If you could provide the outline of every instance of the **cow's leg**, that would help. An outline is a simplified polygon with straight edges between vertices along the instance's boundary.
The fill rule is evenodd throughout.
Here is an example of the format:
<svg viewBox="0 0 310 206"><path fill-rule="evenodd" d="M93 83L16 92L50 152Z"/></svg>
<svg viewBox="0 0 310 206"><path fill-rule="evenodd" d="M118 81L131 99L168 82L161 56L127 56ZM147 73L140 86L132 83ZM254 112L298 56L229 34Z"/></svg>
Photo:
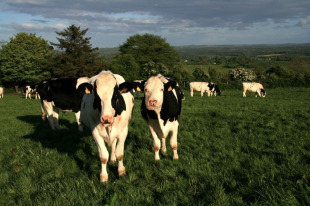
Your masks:
<svg viewBox="0 0 310 206"><path fill-rule="evenodd" d="M56 129L59 130L60 130L59 121L59 109L57 107L53 107L53 116L52 114L53 118L53 121Z"/></svg>
<svg viewBox="0 0 310 206"><path fill-rule="evenodd" d="M190 92L192 98L193 96L193 90L191 88Z"/></svg>
<svg viewBox="0 0 310 206"><path fill-rule="evenodd" d="M109 158L109 154L104 142L103 138L100 136L97 130L98 129L94 129L92 133L93 136L96 142L98 149L99 156L101 163L101 169L100 178L100 182L104 182L108 181L108 175L106 167Z"/></svg>
<svg viewBox="0 0 310 206"><path fill-rule="evenodd" d="M176 122L175 120L175 126L174 124L172 134L170 140L170 144L173 150L173 159L178 160L176 159L180 159L179 158L177 151L178 144L177 142L178 126L179 125L177 120Z"/></svg>
<svg viewBox="0 0 310 206"><path fill-rule="evenodd" d="M257 93L256 98L258 94L259 97L261 97L261 95L260 91L257 91Z"/></svg>
<svg viewBox="0 0 310 206"><path fill-rule="evenodd" d="M161 141L162 139L162 152L165 153L166 153L167 149L166 151L166 138L162 137Z"/></svg>
<svg viewBox="0 0 310 206"><path fill-rule="evenodd" d="M160 140L157 135L153 128L150 126L149 126L153 139L153 145L155 153L155 160L160 160L159 153L160 148L161 144Z"/></svg>
<svg viewBox="0 0 310 206"><path fill-rule="evenodd" d="M54 111L53 113L53 107L51 102L48 102L44 100L43 102L43 106L41 103L42 120L43 119L44 111L42 108L44 107L46 111L46 115L52 130L55 130L54 120L53 117L54 119L53 115Z"/></svg>
<svg viewBox="0 0 310 206"><path fill-rule="evenodd" d="M80 121L80 111L79 111L75 113L76 121L78 125L78 129L81 133L83 130L83 126L81 122Z"/></svg>
<svg viewBox="0 0 310 206"><path fill-rule="evenodd" d="M204 91L201 91L201 98L203 95Z"/></svg>
<svg viewBox="0 0 310 206"><path fill-rule="evenodd" d="M115 138L111 146L111 157L110 158L111 162L116 162L116 156L115 151L117 142L117 138Z"/></svg>
<svg viewBox="0 0 310 206"><path fill-rule="evenodd" d="M243 93L243 97L246 97L246 91L244 89Z"/></svg>
<svg viewBox="0 0 310 206"><path fill-rule="evenodd" d="M116 146L116 149L115 154L118 160L118 170L119 176L123 176L126 175L126 170L123 163L124 150L124 146L125 142L128 132L128 127L126 127L119 133L118 142Z"/></svg>

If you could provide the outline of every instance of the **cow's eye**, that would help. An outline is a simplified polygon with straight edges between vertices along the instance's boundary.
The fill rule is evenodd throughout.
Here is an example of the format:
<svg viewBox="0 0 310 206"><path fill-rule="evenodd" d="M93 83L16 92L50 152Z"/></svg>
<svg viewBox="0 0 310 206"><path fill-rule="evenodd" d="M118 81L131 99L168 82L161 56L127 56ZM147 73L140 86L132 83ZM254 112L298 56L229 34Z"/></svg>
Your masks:
<svg viewBox="0 0 310 206"><path fill-rule="evenodd" d="M148 89L146 89L143 91L147 93L148 91Z"/></svg>
<svg viewBox="0 0 310 206"><path fill-rule="evenodd" d="M163 91L165 89L161 88L160 91Z"/></svg>

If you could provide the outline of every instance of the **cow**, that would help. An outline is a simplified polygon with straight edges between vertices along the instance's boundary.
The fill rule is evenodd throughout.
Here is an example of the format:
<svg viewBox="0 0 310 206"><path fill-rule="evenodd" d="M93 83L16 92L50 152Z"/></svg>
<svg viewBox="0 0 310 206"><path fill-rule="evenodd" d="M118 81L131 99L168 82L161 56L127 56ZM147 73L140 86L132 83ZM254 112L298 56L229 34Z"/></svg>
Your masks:
<svg viewBox="0 0 310 206"><path fill-rule="evenodd" d="M4 90L4 88L2 87L0 87L0 98L3 98Z"/></svg>
<svg viewBox="0 0 310 206"><path fill-rule="evenodd" d="M256 98L258 94L259 97L261 97L265 98L266 94L265 90L264 89L262 84L261 83L251 82L245 82L241 83L243 84L243 97L246 97L246 93L247 91L251 92L256 93Z"/></svg>
<svg viewBox="0 0 310 206"><path fill-rule="evenodd" d="M128 125L131 118L134 104L134 97L130 91L135 87L131 82L125 82L124 78L109 71L104 71L94 77L91 78L94 85L93 92L90 94L85 94L82 99L80 120L83 124L90 128L94 139L97 145L101 164L100 182L108 182L108 175L106 167L109 157L109 153L106 147L106 142L111 148L111 154L110 158L111 162L115 162L118 158L118 172L119 176L125 175L126 171L123 163L124 149L124 145L128 132Z"/></svg>
<svg viewBox="0 0 310 206"><path fill-rule="evenodd" d="M46 115L52 130L58 130L60 129L58 120L59 116L59 110L67 111L71 111L75 113L76 120L78 125L79 131L83 131L83 127L79 121L80 107L83 95L92 91L92 85L87 83L90 78L84 77L79 78L55 79L43 81L37 85L37 90L41 98L41 107L42 119L45 120L45 112L46 110Z"/></svg>
<svg viewBox="0 0 310 206"><path fill-rule="evenodd" d="M28 85L24 88L25 98L26 100L27 98L31 99L31 96L34 92L35 96L35 99L40 99L40 97L36 89L36 86L38 85Z"/></svg>
<svg viewBox="0 0 310 206"><path fill-rule="evenodd" d="M213 84L206 82L190 82L190 93L192 98L193 96L193 92L196 91L200 91L201 93L201 97L202 97L204 92L206 92L208 95L209 96L211 95L211 91L214 90L215 84Z"/></svg>
<svg viewBox="0 0 310 206"><path fill-rule="evenodd" d="M179 159L177 151L178 144L177 143L177 138L179 122L179 117L181 112L182 98L182 93L176 82L171 80L163 80L156 76L152 76L143 84L138 85L144 93L144 97L141 104L141 113L144 120L148 123L151 134L153 138L153 146L155 153L155 160L160 160L159 151L161 147L162 153L166 153L166 139L170 132L171 134L170 141L170 145L173 150L173 159Z"/></svg>

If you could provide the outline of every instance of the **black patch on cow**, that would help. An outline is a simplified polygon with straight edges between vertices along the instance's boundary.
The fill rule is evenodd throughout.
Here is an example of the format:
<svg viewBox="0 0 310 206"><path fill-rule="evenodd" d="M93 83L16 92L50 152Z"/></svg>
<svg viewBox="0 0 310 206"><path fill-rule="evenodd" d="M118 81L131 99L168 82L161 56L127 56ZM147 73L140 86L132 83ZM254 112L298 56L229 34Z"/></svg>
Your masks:
<svg viewBox="0 0 310 206"><path fill-rule="evenodd" d="M211 83L209 83L208 86L210 91L214 88L215 84Z"/></svg>
<svg viewBox="0 0 310 206"><path fill-rule="evenodd" d="M93 86L91 84L87 83L84 83L80 84L75 93L74 98L75 98L74 101L74 108L73 106L72 111L76 113L77 112L81 109L81 104L84 93L85 95L86 87L89 92L92 92L93 88Z"/></svg>
<svg viewBox="0 0 310 206"><path fill-rule="evenodd" d="M215 90L219 97L220 95L221 97L221 92L217 84L215 84Z"/></svg>
<svg viewBox="0 0 310 206"><path fill-rule="evenodd" d="M97 86L95 81L94 86L94 90L93 88L94 93L94 97L93 108L96 110L98 107L98 110L101 114L101 100L98 94L97 93Z"/></svg>
<svg viewBox="0 0 310 206"><path fill-rule="evenodd" d="M172 81L170 81L166 84L165 85L165 89L163 93L164 97L163 98L163 102L162 107L160 113L161 118L164 122L164 126L166 124L168 120L172 122L172 121L177 120L181 112L182 100L182 92L180 88L176 86L176 82ZM141 106L141 111L142 117L146 120L148 120L148 118L152 119L156 119L158 118L156 113L152 110L147 110L145 102L145 98L143 98ZM168 90L170 86L176 91L177 98L174 94L172 89L172 91L168 91Z"/></svg>
<svg viewBox="0 0 310 206"><path fill-rule="evenodd" d="M114 88L114 89L111 101L112 107L113 107L115 111L115 115L114 116L120 115L122 112L126 110L126 105L123 97L119 91L119 89L117 85ZM96 83L95 81L94 88L94 97L93 108L96 109L98 108L98 110L101 114L101 100L98 94L97 93L97 88Z"/></svg>
<svg viewBox="0 0 310 206"><path fill-rule="evenodd" d="M92 84L84 83L80 85L79 86L76 90L77 78L68 78L66 79L59 79L47 80L42 82L38 84L37 89L41 99L41 103L45 100L49 102L53 101L56 107L57 107L63 110L72 110L73 112L77 112L80 110L82 98L85 93L85 88L88 88L91 92L92 88Z"/></svg>
<svg viewBox="0 0 310 206"><path fill-rule="evenodd" d="M114 116L120 115L122 112L122 111L126 110L126 105L123 97L119 91L119 89L116 84L116 87L115 85L114 90L112 98L112 106L115 110L115 114Z"/></svg>
<svg viewBox="0 0 310 206"><path fill-rule="evenodd" d="M261 93L264 94L265 94L265 90L263 89L261 89Z"/></svg>

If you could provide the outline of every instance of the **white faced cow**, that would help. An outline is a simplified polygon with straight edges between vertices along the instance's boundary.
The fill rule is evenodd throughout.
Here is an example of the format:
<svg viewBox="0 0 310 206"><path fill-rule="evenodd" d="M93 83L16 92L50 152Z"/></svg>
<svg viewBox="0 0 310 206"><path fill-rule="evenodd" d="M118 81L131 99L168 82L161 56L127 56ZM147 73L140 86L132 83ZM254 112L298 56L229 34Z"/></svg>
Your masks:
<svg viewBox="0 0 310 206"><path fill-rule="evenodd" d="M160 160L159 151L161 147L163 153L166 153L166 138L170 132L171 134L170 141L170 145L173 150L173 159L178 159L177 146L178 148L177 141L178 128L179 124L178 119L181 111L182 93L179 87L177 86L175 81L169 81L163 80L156 76L152 76L145 83L140 85L142 91L144 91L144 97L141 106L141 111L143 118L147 121L151 133L153 138L153 145L155 153L155 160Z"/></svg>
<svg viewBox="0 0 310 206"><path fill-rule="evenodd" d="M85 93L89 93L92 89L92 85L88 84L87 81L90 80L86 77L82 77L80 78L56 79L44 81L37 85L37 90L41 98L41 107L42 119L45 120L45 109L46 111L48 120L53 131L54 129L60 129L58 120L59 116L59 110L68 111L73 111L75 114L77 123L78 123L79 131L81 131L84 129L79 121L80 109L82 98Z"/></svg>
<svg viewBox="0 0 310 206"><path fill-rule="evenodd" d="M201 98L205 92L210 96L211 94L211 92L214 88L214 84L211 84L207 82L190 82L190 89L191 97L193 97L193 92L196 91L201 92Z"/></svg>
<svg viewBox="0 0 310 206"><path fill-rule="evenodd" d="M247 91L255 93L257 93L256 98L258 94L259 97L265 97L266 95L266 93L261 83L251 82L244 82L242 83L243 85L243 97L246 97L246 93Z"/></svg>
<svg viewBox="0 0 310 206"><path fill-rule="evenodd" d="M132 83L127 82L119 75L115 75L109 71L105 71L98 74L95 78L91 78L94 85L93 93L86 95L82 98L80 121L85 125L91 129L94 138L97 144L101 165L100 181L105 183L108 179L108 175L106 167L109 158L109 154L107 149L105 143L112 147L111 152L111 161L114 162L118 159L118 170L119 176L125 175L126 172L123 163L124 145L128 132L128 125L131 118L134 101L133 95L129 92L133 87Z"/></svg>
<svg viewBox="0 0 310 206"><path fill-rule="evenodd" d="M3 87L0 87L0 98L4 98L3 97L4 90Z"/></svg>

